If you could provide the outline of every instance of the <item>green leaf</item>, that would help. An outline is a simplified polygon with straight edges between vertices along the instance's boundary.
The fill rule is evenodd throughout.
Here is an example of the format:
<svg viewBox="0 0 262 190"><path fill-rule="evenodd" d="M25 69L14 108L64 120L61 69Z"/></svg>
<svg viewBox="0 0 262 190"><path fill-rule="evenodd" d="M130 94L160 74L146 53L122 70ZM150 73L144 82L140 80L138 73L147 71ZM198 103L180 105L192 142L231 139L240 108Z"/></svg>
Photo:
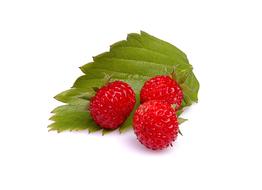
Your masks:
<svg viewBox="0 0 262 190"><path fill-rule="evenodd" d="M72 98L73 97L77 96L81 94L81 91L80 90L75 88L71 88L71 89L64 91L55 96L54 98L57 100L65 103L70 101Z"/></svg>
<svg viewBox="0 0 262 190"><path fill-rule="evenodd" d="M64 91L55 96L54 98L59 101L64 103L68 103L74 101L75 99L82 98L84 96L89 96L89 97L93 96L95 92L94 91L94 90L90 88L91 89L84 89L76 88L72 87L71 89Z"/></svg>
<svg viewBox="0 0 262 190"><path fill-rule="evenodd" d="M92 65L90 67L96 68L105 69L118 72L130 74L134 75L135 74L140 75L145 77L145 76L149 77L154 76L160 74L168 74L172 71L172 67L168 66L169 65L158 64L154 62L149 62L137 60L131 60L116 58L103 58L105 57L97 59L98 60L93 63L89 65Z"/></svg>
<svg viewBox="0 0 262 190"><path fill-rule="evenodd" d="M84 74L75 81L73 87L55 96L57 100L67 104L60 106L51 112L55 114L50 118L55 122L49 126L50 130L64 131L65 130L83 130L88 129L90 133L100 130L100 127L94 123L87 109L90 98L95 94L95 89L97 89L104 85L108 80L113 81L120 80L128 83L135 91L137 100L136 107L140 105L139 95L141 88L146 80L157 75L170 75L175 68L175 76L183 91L184 95L181 108L177 113L180 115L185 107L189 106L193 103L198 101L199 82L197 80L193 72L193 67L189 63L186 54L176 47L169 43L159 39L145 32L141 31L141 33L132 33L128 35L126 40L120 41L110 46L110 51L98 55L93 58L93 62L84 65L80 68ZM121 133L129 129L132 125L132 120L135 109L120 127L119 130ZM102 130L102 134L106 134L111 132L111 130Z"/></svg>
<svg viewBox="0 0 262 190"><path fill-rule="evenodd" d="M56 108L51 112L55 115L51 116L50 120L55 121L53 123L48 126L50 132L51 131L55 131L60 132L68 130L70 131L85 130L89 130L87 131L92 132L100 130L100 128L95 124L90 115L88 111L88 101L86 101L82 99L76 99L68 104L60 106Z"/></svg>
<svg viewBox="0 0 262 190"><path fill-rule="evenodd" d="M186 54L179 49L173 45L169 43L159 39L145 32L141 31L141 36L142 42L144 45L145 46L152 50L158 51L164 54L168 55L172 57L178 57L185 60L186 61L188 61L187 58Z"/></svg>

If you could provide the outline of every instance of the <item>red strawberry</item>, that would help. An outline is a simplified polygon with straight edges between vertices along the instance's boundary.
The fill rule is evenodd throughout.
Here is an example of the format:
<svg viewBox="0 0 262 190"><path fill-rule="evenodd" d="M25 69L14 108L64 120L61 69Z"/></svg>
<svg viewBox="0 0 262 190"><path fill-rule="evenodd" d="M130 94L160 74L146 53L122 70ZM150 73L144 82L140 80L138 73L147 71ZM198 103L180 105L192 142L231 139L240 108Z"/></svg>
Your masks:
<svg viewBox="0 0 262 190"><path fill-rule="evenodd" d="M178 126L178 122L175 109L171 108L171 104L165 103L161 101L155 100L146 102L139 106L134 115L133 122L134 131L139 141L148 148L153 150L162 149L168 147L176 138L179 130Z"/></svg>
<svg viewBox="0 0 262 190"><path fill-rule="evenodd" d="M144 86L142 87L140 95L140 99L141 103L143 103L150 100L160 100L166 102L170 104L176 104L176 109L177 111L180 107L183 99L183 93L181 88L177 82L170 77L168 76L157 76L152 78L145 82Z"/></svg>
<svg viewBox="0 0 262 190"><path fill-rule="evenodd" d="M119 81L114 81L116 82L109 83L101 88L97 91L95 96L91 99L90 104L89 110L92 117L95 123L103 128L110 129L114 129L121 125L129 115L133 108L136 102L135 98L135 94L131 87L126 83Z"/></svg>

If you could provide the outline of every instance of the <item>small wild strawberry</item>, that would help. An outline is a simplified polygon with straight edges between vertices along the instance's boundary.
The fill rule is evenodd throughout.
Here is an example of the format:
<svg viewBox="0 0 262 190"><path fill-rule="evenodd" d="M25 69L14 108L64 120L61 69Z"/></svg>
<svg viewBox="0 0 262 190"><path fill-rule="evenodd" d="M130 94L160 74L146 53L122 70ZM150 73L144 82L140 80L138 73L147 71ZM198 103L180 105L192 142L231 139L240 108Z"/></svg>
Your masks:
<svg viewBox="0 0 262 190"><path fill-rule="evenodd" d="M156 150L165 148L169 146L176 138L179 131L177 118L175 109L171 108L171 104L165 103L161 101L155 100L150 101L146 102L139 106L134 115L133 122L133 128L138 140L145 146L150 149Z"/></svg>
<svg viewBox="0 0 262 190"><path fill-rule="evenodd" d="M135 98L135 94L131 87L126 83L119 81L108 83L108 84L102 87L97 91L95 96L91 99L89 108L91 116L96 124L103 128L108 129L114 129L120 126L126 119L128 117L134 106L136 101Z"/></svg>
<svg viewBox="0 0 262 190"><path fill-rule="evenodd" d="M145 82L144 86L142 87L140 95L140 99L141 103L143 103L150 100L160 100L170 104L176 104L176 109L177 111L180 107L183 99L183 93L181 88L177 82L175 80L168 76L157 76L152 78Z"/></svg>

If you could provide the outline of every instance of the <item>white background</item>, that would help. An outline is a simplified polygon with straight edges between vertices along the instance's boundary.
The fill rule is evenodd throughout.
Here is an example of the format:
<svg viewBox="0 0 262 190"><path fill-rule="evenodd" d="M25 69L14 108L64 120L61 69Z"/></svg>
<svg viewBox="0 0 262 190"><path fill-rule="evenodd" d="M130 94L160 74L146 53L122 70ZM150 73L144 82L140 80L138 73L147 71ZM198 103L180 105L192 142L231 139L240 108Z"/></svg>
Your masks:
<svg viewBox="0 0 262 190"><path fill-rule="evenodd" d="M36 1L0 0L0 96L1 100L0 147L0 190L21 189L36 190L59 189L63 190L72 189L198 189L204 190L239 189L262 189L262 131L261 112L262 32L262 7L259 0L214 1L210 0L154 1L130 0L60 1L54 0ZM93 56L108 50L110 44L126 38L127 33L136 32L142 30L174 44L186 52L200 82L199 103L191 107L183 116L190 120L181 126L184 135L179 137L174 147L160 152L149 151L137 142L132 131L122 135L115 133L103 137L99 134L89 134L85 132L67 132L59 134L46 131L51 110L60 104L51 97L68 88L81 73L78 67L90 61Z"/></svg>

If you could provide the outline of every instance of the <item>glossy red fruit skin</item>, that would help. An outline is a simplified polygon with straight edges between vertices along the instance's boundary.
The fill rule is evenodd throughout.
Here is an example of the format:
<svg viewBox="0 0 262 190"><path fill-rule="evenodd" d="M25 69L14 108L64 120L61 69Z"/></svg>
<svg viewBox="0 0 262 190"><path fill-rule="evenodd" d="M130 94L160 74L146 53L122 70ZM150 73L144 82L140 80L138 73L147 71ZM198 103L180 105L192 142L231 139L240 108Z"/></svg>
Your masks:
<svg viewBox="0 0 262 190"><path fill-rule="evenodd" d="M156 100L152 100L141 104L135 112L133 120L133 128L138 140L145 146L150 149L155 150L160 150L165 148L169 146L177 137L179 129L178 124L176 113L175 109L172 108L170 104L160 101Z"/></svg>
<svg viewBox="0 0 262 190"><path fill-rule="evenodd" d="M183 99L183 93L181 88L177 82L175 80L168 76L157 76L152 78L145 82L145 83L141 90L140 97L140 102L142 103L146 102L150 100L160 100L166 102L170 104L176 104L176 109L177 111L180 107Z"/></svg>
<svg viewBox="0 0 262 190"><path fill-rule="evenodd" d="M109 129L114 129L120 126L126 119L129 115L133 109L136 101L134 92L128 84L121 81L115 81L108 84L102 87L97 91L95 96L91 98L89 109L91 116L97 125L98 125L102 128Z"/></svg>

